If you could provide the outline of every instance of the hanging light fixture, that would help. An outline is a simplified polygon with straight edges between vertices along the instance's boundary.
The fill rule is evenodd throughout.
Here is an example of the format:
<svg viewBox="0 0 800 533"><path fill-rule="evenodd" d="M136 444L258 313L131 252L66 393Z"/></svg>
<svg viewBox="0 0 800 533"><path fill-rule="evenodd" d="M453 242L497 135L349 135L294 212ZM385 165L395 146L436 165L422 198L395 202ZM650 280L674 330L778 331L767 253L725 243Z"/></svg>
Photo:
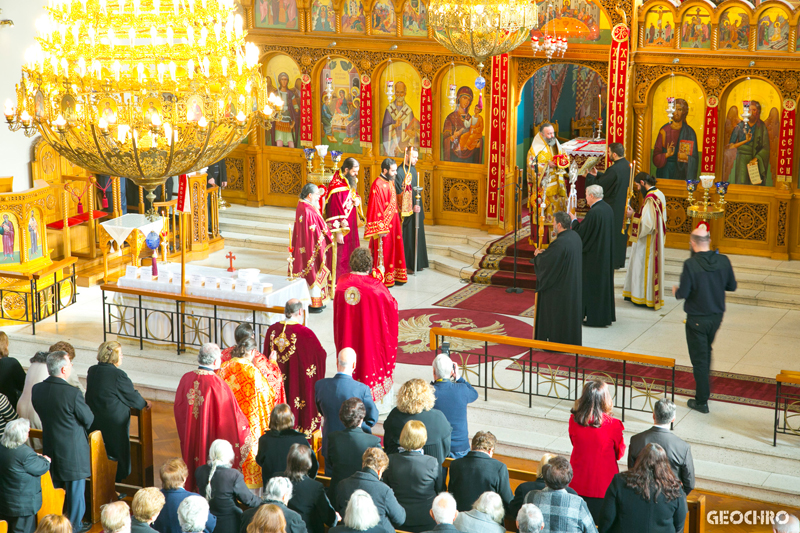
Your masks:
<svg viewBox="0 0 800 533"><path fill-rule="evenodd" d="M674 81L675 76L673 72L670 75L670 96L667 97L667 101L666 114L671 122L676 109L675 102L674 92L675 88Z"/></svg>
<svg viewBox="0 0 800 533"><path fill-rule="evenodd" d="M563 57L568 47L568 41L567 37L557 36L554 22L557 18L556 13L556 7L552 0L549 0L546 6L544 23L540 28L543 34L541 41L539 36L531 35L531 46L535 57L537 52L543 52L549 61L555 55L559 54Z"/></svg>
<svg viewBox="0 0 800 533"><path fill-rule="evenodd" d="M483 62L490 57L508 52L516 48L527 39L537 20L537 8L535 3L528 0L431 0L428 9L428 21L434 31L434 37L442 46L455 53L473 58L478 62L479 75L475 87L481 90L486 83L482 76ZM481 87L478 80L483 80Z"/></svg>
<svg viewBox="0 0 800 533"><path fill-rule="evenodd" d="M256 44L246 43L242 17L234 13L234 0L49 0L45 15L37 23L37 43L26 52L21 79L16 88L16 104L6 101L5 117L11 131L22 129L28 138L40 133L65 159L92 172L128 178L149 192L148 199L154 199L153 190L170 176L193 172L217 161L234 149L257 124L269 128L283 104L279 96L267 93L265 80L259 71L259 52Z"/></svg>
<svg viewBox="0 0 800 533"><path fill-rule="evenodd" d="M334 91L332 73L331 60L329 55L327 58L326 70L327 70L325 89L325 101L329 102L333 96Z"/></svg>
<svg viewBox="0 0 800 533"><path fill-rule="evenodd" d="M392 102L394 98L394 87L393 68L392 61L393 60L389 59L387 69L387 81L385 90L388 101Z"/></svg>
<svg viewBox="0 0 800 533"><path fill-rule="evenodd" d="M451 62L449 69L448 75L449 79L448 96L449 103L451 110L455 110L456 106L457 98L457 91L455 73L455 66L454 62Z"/></svg>

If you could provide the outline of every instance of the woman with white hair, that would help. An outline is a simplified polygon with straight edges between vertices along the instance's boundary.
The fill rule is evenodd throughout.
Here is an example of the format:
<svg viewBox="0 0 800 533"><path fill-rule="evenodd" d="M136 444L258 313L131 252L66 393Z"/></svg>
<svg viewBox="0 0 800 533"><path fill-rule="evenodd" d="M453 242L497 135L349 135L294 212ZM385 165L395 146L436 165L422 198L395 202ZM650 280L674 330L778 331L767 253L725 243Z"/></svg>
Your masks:
<svg viewBox="0 0 800 533"><path fill-rule="evenodd" d="M131 522L130 509L127 503L123 501L118 501L101 506L101 523L104 533L131 533Z"/></svg>
<svg viewBox="0 0 800 533"><path fill-rule="evenodd" d="M369 494L365 490L357 489L351 496L346 509L343 524L330 529L328 533L380 533L384 530L380 525L381 518L378 510Z"/></svg>
<svg viewBox="0 0 800 533"><path fill-rule="evenodd" d="M8 522L8 531L12 533L32 533L36 528L36 514L42 506L42 499L40 477L49 470L50 464L49 460L33 451L26 443L30 427L29 421L25 418L12 421L8 424L0 442L0 519Z"/></svg>
<svg viewBox="0 0 800 533"><path fill-rule="evenodd" d="M505 514L502 499L496 492L486 491L474 503L470 511L459 513L454 522L454 526L460 531L464 533L504 533L506 530L503 524Z"/></svg>
<svg viewBox="0 0 800 533"><path fill-rule="evenodd" d="M182 501L178 508L178 519L181 529L185 533L199 533L203 532L207 522L209 513L209 503L202 497L193 495L186 498Z"/></svg>
<svg viewBox="0 0 800 533"><path fill-rule="evenodd" d="M217 517L217 524L214 531L218 533L239 533L242 511L236 503L241 503L249 507L257 507L261 502L248 488L241 472L232 468L234 457L234 451L232 446L227 440L217 439L210 446L208 463L199 467L196 471L196 478L200 494L206 497L212 514Z"/></svg>
<svg viewBox="0 0 800 533"><path fill-rule="evenodd" d="M301 515L288 507L289 502L293 496L293 487L292 483L288 478L280 476L275 476L270 479L265 487L262 501L260 507L245 511L242 517L241 524L240 533L267 533L265 532L252 532L254 522L256 522L256 516L266 507L277 507L283 515L285 520L285 533L307 533L308 529Z"/></svg>

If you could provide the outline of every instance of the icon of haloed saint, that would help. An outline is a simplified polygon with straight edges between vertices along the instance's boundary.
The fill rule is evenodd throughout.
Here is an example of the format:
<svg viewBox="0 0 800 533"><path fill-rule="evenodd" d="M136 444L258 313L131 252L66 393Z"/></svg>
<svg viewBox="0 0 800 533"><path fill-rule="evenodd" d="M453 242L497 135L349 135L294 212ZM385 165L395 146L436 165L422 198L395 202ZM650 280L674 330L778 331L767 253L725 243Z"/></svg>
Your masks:
<svg viewBox="0 0 800 533"><path fill-rule="evenodd" d="M772 186L770 162L770 138L767 126L761 117L761 103L751 99L749 107L750 114L749 122L740 121L733 130L729 143L726 148L726 155L735 149L735 160L728 181L735 184L759 185Z"/></svg>
<svg viewBox="0 0 800 533"><path fill-rule="evenodd" d="M10 220L8 214L4 214L2 224L0 224L0 235L2 235L3 247L3 254L4 258L14 258L14 245L15 229L13 224Z"/></svg>
<svg viewBox="0 0 800 533"><path fill-rule="evenodd" d="M696 132L686 121L689 111L689 106L686 100L677 97L675 101L675 109L672 119L659 130L654 146L654 164L657 169L656 174L657 179L696 179L698 174L699 156Z"/></svg>

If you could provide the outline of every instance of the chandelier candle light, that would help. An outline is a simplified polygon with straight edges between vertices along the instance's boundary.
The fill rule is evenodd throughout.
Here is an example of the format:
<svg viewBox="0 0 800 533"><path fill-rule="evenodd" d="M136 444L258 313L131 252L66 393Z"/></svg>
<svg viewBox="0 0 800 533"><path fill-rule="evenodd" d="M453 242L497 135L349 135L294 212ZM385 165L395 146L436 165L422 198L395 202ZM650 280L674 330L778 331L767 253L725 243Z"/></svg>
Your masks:
<svg viewBox="0 0 800 533"><path fill-rule="evenodd" d="M691 179L686 179L688 198L690 205L687 209L687 214L693 218L706 221L723 217L726 202L725 199L729 182L715 182L715 175L701 175L699 180ZM698 201L693 198L698 184L702 184L704 194L702 200ZM713 185L716 189L716 191L719 196L719 200L715 202L710 201L710 191Z"/></svg>
<svg viewBox="0 0 800 533"><path fill-rule="evenodd" d="M5 117L11 131L22 129L28 138L40 133L63 157L93 173L125 177L148 191L147 200L154 200L153 190L170 176L194 172L220 160L232 150L258 125L269 128L283 104L279 96L268 93L266 83L259 71L259 47L246 41L242 17L234 13L234 0L48 0L45 16L37 22L38 40L26 53L21 79L16 88L16 104L6 101Z"/></svg>

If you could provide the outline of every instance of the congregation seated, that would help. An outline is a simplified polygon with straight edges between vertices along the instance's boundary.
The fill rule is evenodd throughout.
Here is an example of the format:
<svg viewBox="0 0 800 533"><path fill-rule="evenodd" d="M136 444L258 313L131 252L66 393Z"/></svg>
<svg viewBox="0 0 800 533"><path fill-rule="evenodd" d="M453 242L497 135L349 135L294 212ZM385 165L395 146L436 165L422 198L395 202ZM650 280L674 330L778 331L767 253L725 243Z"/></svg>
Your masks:
<svg viewBox="0 0 800 533"><path fill-rule="evenodd" d="M628 449L628 468L632 469L640 452L650 443L657 443L664 449L674 474L681 481L684 492L687 496L695 486L693 458L690 445L681 439L671 431L670 426L675 421L677 408L673 402L663 397L654 405L653 414L654 426L647 430L631 437Z"/></svg>
<svg viewBox="0 0 800 533"><path fill-rule="evenodd" d="M425 454L436 458L441 466L450 453L452 427L443 413L434 408L436 398L433 386L422 379L414 378L403 384L400 388L397 395L397 406L392 410L383 424L384 432L384 446L387 453L392 454L398 453L400 432L409 420L417 420L423 423L427 431L427 441L423 448Z"/></svg>
<svg viewBox="0 0 800 533"><path fill-rule="evenodd" d="M377 508L373 502L371 496L363 490L357 489L351 496L347 506L342 524L336 526L330 529L328 533L381 533L384 531L380 524L382 520Z"/></svg>
<svg viewBox="0 0 800 533"><path fill-rule="evenodd" d="M450 493L442 492L435 498L430 511L430 514L436 523L436 526L427 533L449 532L454 533L459 531L453 524L459 514L457 507L456 501Z"/></svg>
<svg viewBox="0 0 800 533"><path fill-rule="evenodd" d="M235 457L233 447L228 441L217 439L211 444L208 455L209 459L207 464L199 466L195 473L200 495L205 497L209 503L210 513L218 519L215 529L216 533L237 533L240 527L242 511L238 504L242 504L252 508L260 506L260 500L248 488L241 472L232 468Z"/></svg>
<svg viewBox="0 0 800 533"><path fill-rule="evenodd" d="M262 470L262 479L264 488L272 476L279 475L287 469L287 455L294 444L310 446L304 434L294 429L295 419L289 404L277 404L270 414L269 430L261 436L258 442L258 452L256 456L256 462ZM315 455L312 455L312 463L308 473L308 477L315 478L318 470L318 463Z"/></svg>
<svg viewBox="0 0 800 533"><path fill-rule="evenodd" d="M35 532L36 533L73 533L73 529L68 517L64 515L50 514L40 520Z"/></svg>
<svg viewBox="0 0 800 533"><path fill-rule="evenodd" d="M165 497L165 504L158 516L151 527L160 533L180 533L182 529L179 521L178 510L181 503L189 497L194 496L206 500L197 494L187 491L184 487L189 472L182 458L173 458L165 462L160 469L160 476L162 484L162 492ZM205 526L204 533L212 533L215 529L217 518L212 514L208 513Z"/></svg>
<svg viewBox="0 0 800 533"><path fill-rule="evenodd" d="M452 428L450 452L449 457L458 458L465 456L470 451L470 445L467 418L467 411L468 405L478 399L478 392L460 374L458 367L447 354L442 353L436 356L433 362L434 386L436 400L433 407L445 415Z"/></svg>
<svg viewBox="0 0 800 533"><path fill-rule="evenodd" d="M308 445L296 443L291 446L285 461L287 466L283 475L292 482L292 496L288 503L290 509L300 514L309 533L325 533L325 526L332 526L336 523L337 515L326 493L322 483L309 477L310 470L315 463L313 453Z"/></svg>
<svg viewBox="0 0 800 533"><path fill-rule="evenodd" d="M570 463L565 457L555 456L542 469L542 475L546 484L543 490L529 492L524 499L524 504L533 504L541 511L546 532L573 533L597 533L594 521L585 500L580 496L567 492L566 487L573 481L573 471Z"/></svg>
<svg viewBox="0 0 800 533"><path fill-rule="evenodd" d="M651 442L640 453L632 470L615 475L606 493L598 526L600 533L622 533L630 531L646 531L650 533L678 533L683 532L687 511L686 497L683 492L681 483L672 471L663 448L657 444Z"/></svg>
<svg viewBox="0 0 800 533"><path fill-rule="evenodd" d="M328 494L332 502L336 505L338 484L344 479L359 471L362 467L362 456L368 448L380 447L380 438L369 433L365 433L361 427L367 411L364 403L360 398L352 397L342 402L338 415L344 430L330 433L328 443L328 456L326 466L326 472L331 478Z"/></svg>
<svg viewBox="0 0 800 533"><path fill-rule="evenodd" d="M443 490L441 466L435 458L423 454L423 447L427 439L426 429L422 421L410 420L405 425L400 435L400 453L389 455L389 464L383 476L383 481L393 490L398 501L406 512L406 520L399 529L412 533L417 533L429 530L435 525L430 514L431 505L437 494Z"/></svg>
<svg viewBox="0 0 800 533"><path fill-rule="evenodd" d="M135 389L132 382L125 372L119 368L123 360L122 347L118 341L108 341L99 346L97 356L97 364L89 368L87 376L86 402L94 413L94 420L89 432L97 430L101 431L109 459L117 460L116 482L119 483L131 474L130 426L130 409L143 409L148 404Z"/></svg>
<svg viewBox="0 0 800 533"><path fill-rule="evenodd" d="M262 509L272 506L277 507L283 514L285 521L285 533L306 533L307 529L304 521L300 514L290 509L288 505L292 497L292 483L288 478L278 476L270 479L263 493L263 499L258 507L249 509L243 513L239 533L250 533L250 527L256 515L263 512Z"/></svg>
<svg viewBox="0 0 800 533"><path fill-rule="evenodd" d="M26 444L29 434L30 426L27 419L22 418L9 423L0 441L0 519L8 522L9 533L32 533L36 528L36 515L42 506L41 477L50 469L50 461L37 453Z"/></svg>
<svg viewBox="0 0 800 533"><path fill-rule="evenodd" d="M453 461L450 466L450 475L448 488L455 498L459 511L468 511L481 494L488 491L497 493L501 497L504 507L507 508L513 497L510 487L508 469L504 463L492 457L496 446L497 438L490 432L479 431L473 436L471 450L465 457Z"/></svg>
<svg viewBox="0 0 800 533"><path fill-rule="evenodd" d="M540 533L545 527L543 516L539 508L532 504L524 504L521 507L516 516L516 524L518 533Z"/></svg>
<svg viewBox="0 0 800 533"><path fill-rule="evenodd" d="M100 520L104 533L131 533L131 519L129 505L123 501L117 501L102 506Z"/></svg>
<svg viewBox="0 0 800 533"><path fill-rule="evenodd" d="M514 497L508 507L508 512L509 516L516 516L523 504L526 496L530 492L544 489L546 485L543 478L542 471L544 466L557 455L549 453L544 453L540 459L537 471L537 479L534 481L522 482L515 490ZM578 495L571 487L567 486L566 491L572 494Z"/></svg>
<svg viewBox="0 0 800 533"><path fill-rule="evenodd" d="M392 489L382 482L381 478L389 463L388 456L379 448L369 448L362 455L362 470L341 481L337 488L335 507L341 513L346 510L351 496L356 490L361 489L370 495L381 517L380 530L386 533L392 533L406 521L406 512L399 503Z"/></svg>
<svg viewBox="0 0 800 533"><path fill-rule="evenodd" d="M246 529L246 533L286 533L287 529L287 524L283 513L277 505L262 505L254 516L252 521Z"/></svg>
<svg viewBox="0 0 800 533"><path fill-rule="evenodd" d="M26 377L25 373L19 361L15 358L10 356L8 335L4 332L0 330L0 394L6 397L8 401L12 406L16 405L23 390Z"/></svg>
<svg viewBox="0 0 800 533"><path fill-rule="evenodd" d="M186 533L200 533L206 530L208 521L210 521L212 516L209 510L208 502L201 496L192 494L184 499L177 508L177 519L181 532Z"/></svg>
<svg viewBox="0 0 800 533"><path fill-rule="evenodd" d="M321 452L327 463L329 461L328 446L329 435L337 431L343 431L345 427L339 417L341 406L348 398L358 398L364 403L365 411L361 427L365 433L371 433L371 429L377 421L379 413L373 399L370 389L366 384L356 381L352 376L356 366L357 356L353 348L344 348L337 354L337 373L331 378L325 378L315 382L315 401L319 412L323 418Z"/></svg>
<svg viewBox="0 0 800 533"><path fill-rule="evenodd" d="M624 427L621 421L612 416L613 402L607 383L595 380L586 382L581 395L574 403L569 421L569 435L573 447L570 459L574 475L570 485L586 502L595 522L598 520L606 491L614 475L620 472L617 461L623 457L626 448L623 438Z"/></svg>
<svg viewBox="0 0 800 533"><path fill-rule="evenodd" d="M151 525L159 515L166 502L166 500L162 492L157 487L148 487L138 490L134 495L131 506L132 515L131 526L131 533L156 533Z"/></svg>
<svg viewBox="0 0 800 533"><path fill-rule="evenodd" d="M455 520L454 525L458 530L464 533L505 533L505 528L503 525L505 515L505 511L502 499L496 492L484 492L474 503L471 510L459 513Z"/></svg>
<svg viewBox="0 0 800 533"><path fill-rule="evenodd" d="M39 351L29 360L30 364L25 379L23 390L17 405L17 412L20 417L28 419L31 428L42 430L42 425L41 420L33 407L31 398L33 386L45 380L48 376L46 362L49 352L45 351ZM40 439L38 444L36 445L40 446Z"/></svg>

